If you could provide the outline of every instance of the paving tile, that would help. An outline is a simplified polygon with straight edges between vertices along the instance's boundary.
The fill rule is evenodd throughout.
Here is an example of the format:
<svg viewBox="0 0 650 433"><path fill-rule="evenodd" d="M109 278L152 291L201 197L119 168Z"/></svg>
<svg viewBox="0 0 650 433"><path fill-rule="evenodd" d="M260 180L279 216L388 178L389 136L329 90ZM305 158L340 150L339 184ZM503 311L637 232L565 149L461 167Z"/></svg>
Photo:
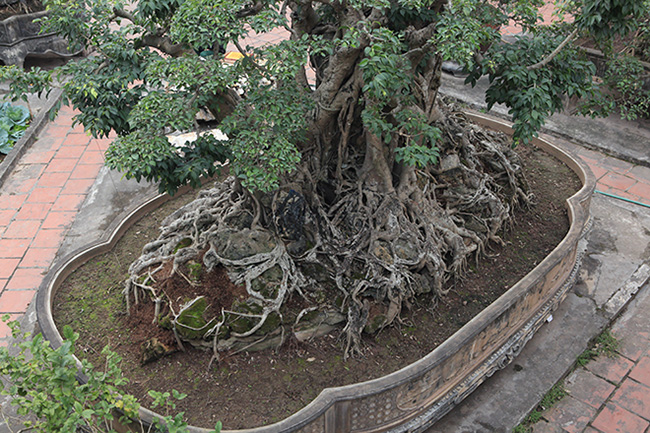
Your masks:
<svg viewBox="0 0 650 433"><path fill-rule="evenodd" d="M15 175L14 177L15 171L9 179L2 184L2 189L4 190L13 192L15 194L20 194L29 193L34 187L38 179L38 175L40 175L40 173L33 178L21 178ZM37 168L40 166L33 165L28 166Z"/></svg>
<svg viewBox="0 0 650 433"><path fill-rule="evenodd" d="M65 106L62 106L59 112L59 115L68 116L74 116L78 114L79 114L79 112L71 106L67 105L63 105Z"/></svg>
<svg viewBox="0 0 650 433"><path fill-rule="evenodd" d="M40 220L44 219L52 207L52 203L25 203L21 208L15 215L14 218L20 220Z"/></svg>
<svg viewBox="0 0 650 433"><path fill-rule="evenodd" d="M72 113L68 113L62 114L60 111L55 120L56 124L62 126L67 126L72 127L72 123L74 122L74 114Z"/></svg>
<svg viewBox="0 0 650 433"><path fill-rule="evenodd" d="M7 283L5 289L8 290L37 290L44 278L43 269L35 268L23 268L19 267L14 273L11 279Z"/></svg>
<svg viewBox="0 0 650 433"><path fill-rule="evenodd" d="M31 242L31 239L0 239L0 256L3 258L22 258L27 250Z"/></svg>
<svg viewBox="0 0 650 433"><path fill-rule="evenodd" d="M0 292L4 289L8 280L7 278L3 279L0 279Z"/></svg>
<svg viewBox="0 0 650 433"><path fill-rule="evenodd" d="M11 191L16 192L14 188L23 182L30 180L36 180L43 172L47 168L48 164L44 163L32 163L28 164L24 163L19 163L14 168L8 180L4 185L11 187Z"/></svg>
<svg viewBox="0 0 650 433"><path fill-rule="evenodd" d="M633 169L634 165L626 161L606 156L601 154L597 154L598 156L599 165L612 171L616 172L620 174L624 174L629 172Z"/></svg>
<svg viewBox="0 0 650 433"><path fill-rule="evenodd" d="M65 233L64 229L56 228L58 229L42 229L38 232L31 245L32 248L57 248L62 244Z"/></svg>
<svg viewBox="0 0 650 433"><path fill-rule="evenodd" d="M70 176L71 179L95 179L101 168L104 164L78 164Z"/></svg>
<svg viewBox="0 0 650 433"><path fill-rule="evenodd" d="M646 419L650 418L650 388L629 378L624 380L620 387L616 392L610 401Z"/></svg>
<svg viewBox="0 0 650 433"><path fill-rule="evenodd" d="M0 210L18 210L22 205L29 195L25 194L0 194Z"/></svg>
<svg viewBox="0 0 650 433"><path fill-rule="evenodd" d="M641 197L633 194L631 194L625 191L615 190L611 192L616 196L624 199L631 200L635 202L639 202L643 199Z"/></svg>
<svg viewBox="0 0 650 433"><path fill-rule="evenodd" d="M627 192L638 196L646 199L650 199L650 183L642 182L637 182L637 183L629 188Z"/></svg>
<svg viewBox="0 0 650 433"><path fill-rule="evenodd" d="M650 387L650 356L646 355L641 358L634 367L630 373L629 377L640 383Z"/></svg>
<svg viewBox="0 0 650 433"><path fill-rule="evenodd" d="M602 433L601 431L594 429L596 428L591 427L587 427L583 432L584 433Z"/></svg>
<svg viewBox="0 0 650 433"><path fill-rule="evenodd" d="M592 427L597 429L604 433L624 433L643 432L649 425L649 423L636 415L612 403L608 403L592 423Z"/></svg>
<svg viewBox="0 0 650 433"><path fill-rule="evenodd" d="M578 369L568 377L566 381L566 388L568 392L572 397L597 409L603 404L614 390L615 386L603 379L593 374L589 371L584 369Z"/></svg>
<svg viewBox="0 0 650 433"><path fill-rule="evenodd" d="M617 384L621 382L621 381L634 365L634 363L628 359L620 356L611 357L606 355L601 354L595 359L590 362L586 365L587 369L598 376Z"/></svg>
<svg viewBox="0 0 650 433"><path fill-rule="evenodd" d="M28 151L20 159L20 164L48 164L55 154L56 150L48 150L44 151L41 149L37 149L33 148Z"/></svg>
<svg viewBox="0 0 650 433"><path fill-rule="evenodd" d="M646 351L650 346L650 341L635 328L628 323L626 326L622 326L620 322L616 322L612 328L612 333L619 341L619 345L617 352L623 356L635 362L646 353Z"/></svg>
<svg viewBox="0 0 650 433"><path fill-rule="evenodd" d="M614 189L625 191L636 183L637 183L637 180L627 176L616 173L610 172L599 179L599 183L606 185Z"/></svg>
<svg viewBox="0 0 650 433"><path fill-rule="evenodd" d="M61 138L65 138L69 131L70 131L70 127L64 125L60 126L54 124L50 124L39 134L44 137Z"/></svg>
<svg viewBox="0 0 650 433"><path fill-rule="evenodd" d="M95 149L99 151L105 152L113 141L114 137L113 138L93 139L89 145L89 149Z"/></svg>
<svg viewBox="0 0 650 433"><path fill-rule="evenodd" d="M32 239L36 234L40 228L41 222L37 220L13 220L9 225L5 231L3 237L7 239Z"/></svg>
<svg viewBox="0 0 650 433"><path fill-rule="evenodd" d="M640 166L637 165L632 168L628 173L628 175L632 176L647 183L650 183L650 167Z"/></svg>
<svg viewBox="0 0 650 433"><path fill-rule="evenodd" d="M16 269L19 263L20 259L18 258L0 258L0 278L5 279L10 278Z"/></svg>
<svg viewBox="0 0 650 433"><path fill-rule="evenodd" d="M26 268L49 268L53 262L59 248L30 248L26 253L20 263L20 266Z"/></svg>
<svg viewBox="0 0 650 433"><path fill-rule="evenodd" d="M31 193L27 199L27 202L34 203L52 203L55 201L61 190L61 187L36 187Z"/></svg>
<svg viewBox="0 0 650 433"><path fill-rule="evenodd" d="M12 336L12 334L11 330L3 320L0 320L0 338L7 338ZM20 316L21 315L15 314L9 314L9 321L17 320Z"/></svg>
<svg viewBox="0 0 650 433"><path fill-rule="evenodd" d="M78 124L75 125L71 127L71 133L78 134L86 134L85 130L83 126L83 125L78 123Z"/></svg>
<svg viewBox="0 0 650 433"><path fill-rule="evenodd" d="M5 210L0 210L0 226L2 226L6 227L11 221L14 217L17 212L15 211L17 210L10 209L12 210L7 209Z"/></svg>
<svg viewBox="0 0 650 433"><path fill-rule="evenodd" d="M81 206L86 197L85 195L81 194L71 194L65 195L61 194L56 200L52 206L52 211L74 211L78 210Z"/></svg>
<svg viewBox="0 0 650 433"><path fill-rule="evenodd" d="M608 170L599 166L595 164L589 164L589 167L597 180L609 172Z"/></svg>
<svg viewBox="0 0 650 433"><path fill-rule="evenodd" d="M58 151L56 155L57 158L64 158L70 159L68 158L78 159L82 156L86 149L86 146L66 146L64 141L64 144Z"/></svg>
<svg viewBox="0 0 650 433"><path fill-rule="evenodd" d="M60 212L50 212L44 221L41 227L43 229L48 229L65 228L69 227L72 223L77 213L78 212L71 212L64 211Z"/></svg>
<svg viewBox="0 0 650 433"><path fill-rule="evenodd" d="M558 424L565 432L572 433L581 433L596 413L596 409L570 396L567 396L548 411L544 417L548 422Z"/></svg>
<svg viewBox="0 0 650 433"><path fill-rule="evenodd" d="M52 159L52 160L45 170L45 172L65 172L70 173L74 168L77 162L74 158L63 158L57 157Z"/></svg>
<svg viewBox="0 0 650 433"><path fill-rule="evenodd" d="M86 194L94 183L95 183L95 179L69 179L62 191L61 194L65 195L70 194Z"/></svg>
<svg viewBox="0 0 650 433"><path fill-rule="evenodd" d="M3 313L26 313L27 308L34 298L37 291L35 290L5 290L0 296L0 307Z"/></svg>
<svg viewBox="0 0 650 433"><path fill-rule="evenodd" d="M52 151L57 151L63 143L63 137L45 136L42 132L36 142L34 146L38 146L39 149L47 151L51 150Z"/></svg>
<svg viewBox="0 0 650 433"><path fill-rule="evenodd" d="M78 146L82 145L85 147L90 141L91 137L82 132L80 134L77 129L77 132L72 132L67 135L63 144L64 147L71 146ZM80 130L83 131L83 128Z"/></svg>
<svg viewBox="0 0 650 433"><path fill-rule="evenodd" d="M105 164L105 159L104 152L97 150L90 146L89 146L80 159L80 163L85 164Z"/></svg>

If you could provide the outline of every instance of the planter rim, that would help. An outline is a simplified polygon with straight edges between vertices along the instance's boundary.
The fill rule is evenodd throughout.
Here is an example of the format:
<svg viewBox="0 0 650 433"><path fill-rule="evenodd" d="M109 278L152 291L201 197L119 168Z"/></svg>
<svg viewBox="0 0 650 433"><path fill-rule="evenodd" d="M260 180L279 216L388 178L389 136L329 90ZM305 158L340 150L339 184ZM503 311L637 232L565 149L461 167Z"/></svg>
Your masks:
<svg viewBox="0 0 650 433"><path fill-rule="evenodd" d="M589 223L588 213L583 208L583 204L589 201L595 188L596 181L588 166L581 160L560 147L541 138L534 138L533 144L556 157L578 176L583 185L575 194L566 200L570 226L566 235L554 249L532 270L497 299L431 352L413 363L397 371L375 379L343 386L324 389L314 400L297 412L276 423L248 429L232 430L223 430L224 433L277 433L297 431L330 410L334 405L375 394L404 384L432 369L461 348L488 324L506 310L518 299L525 295L532 282L551 269L576 245ZM112 222L102 239L78 249L55 263L46 276L37 293L37 317L44 336L57 348L62 342L62 338L53 320L51 308L52 299L59 284L78 267L89 259L110 249L139 216L159 206L170 198L165 195L159 195L149 199L143 204L130 210L124 219ZM466 112L469 119L484 126L509 132L511 124L502 120L471 112ZM150 422L159 415L148 409L142 408L140 414L144 422ZM381 431L404 431L398 428L408 421L401 420L398 424L387 427ZM201 433L211 431L206 428L190 427L191 432ZM502 338L504 344L517 330L513 330ZM451 391L459 382L453 382L446 391ZM413 420L423 414L418 412L409 419ZM462 378L472 375L471 371ZM487 360L487 354L481 362ZM529 317L520 327L528 321Z"/></svg>

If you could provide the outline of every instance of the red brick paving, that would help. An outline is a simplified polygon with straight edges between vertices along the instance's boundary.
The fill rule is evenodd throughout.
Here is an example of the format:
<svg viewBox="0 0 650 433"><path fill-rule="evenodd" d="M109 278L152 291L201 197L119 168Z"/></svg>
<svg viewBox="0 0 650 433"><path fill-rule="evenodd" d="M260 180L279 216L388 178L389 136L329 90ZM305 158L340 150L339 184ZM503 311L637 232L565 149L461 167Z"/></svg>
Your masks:
<svg viewBox="0 0 650 433"><path fill-rule="evenodd" d="M34 268L38 267L43 268L49 268L50 264L54 261L58 248L35 248L31 247L25 254L20 264L22 267L29 268Z"/></svg>
<svg viewBox="0 0 650 433"><path fill-rule="evenodd" d="M630 378L638 382L650 387L650 356L643 356L636 365L631 371L629 375Z"/></svg>
<svg viewBox="0 0 650 433"><path fill-rule="evenodd" d="M617 357L602 356L587 364L586 368L594 374L607 380L613 383L619 383L627 375L634 364L631 360L623 357Z"/></svg>
<svg viewBox="0 0 650 433"><path fill-rule="evenodd" d="M31 246L35 248L55 248L59 246L62 242L64 238L65 233L65 229L44 229L42 228L36 236L32 242Z"/></svg>
<svg viewBox="0 0 650 433"><path fill-rule="evenodd" d="M20 290L31 289L39 286L43 279L43 269L33 268L17 268L12 277L7 283L5 287L6 290Z"/></svg>
<svg viewBox="0 0 650 433"><path fill-rule="evenodd" d="M615 389L614 385L584 369L578 369L573 375L572 383L566 387L572 397L596 409L597 409L605 402Z"/></svg>
<svg viewBox="0 0 650 433"><path fill-rule="evenodd" d="M69 228L77 212L70 211L68 212L50 212L43 222L42 228L45 229Z"/></svg>
<svg viewBox="0 0 650 433"><path fill-rule="evenodd" d="M28 202L35 203L53 203L61 191L61 187L38 187L34 189L27 199Z"/></svg>
<svg viewBox="0 0 650 433"><path fill-rule="evenodd" d="M639 433L644 432L649 425L647 421L622 408L610 403L606 405L602 411L593 422L591 426L605 433Z"/></svg>
<svg viewBox="0 0 650 433"><path fill-rule="evenodd" d="M21 159L2 188L0 195L0 313L12 313L15 318L26 311L53 260L89 190L103 162L103 151L108 145L108 140L95 140L84 133L82 127L71 128L73 110L67 107L62 109L58 118L43 129L35 142ZM0 324L0 343L5 345L9 331L5 324Z"/></svg>
<svg viewBox="0 0 650 433"><path fill-rule="evenodd" d="M4 312L13 313L24 313L32 300L37 290L4 290L0 296L0 304L2 307Z"/></svg>
<svg viewBox="0 0 650 433"><path fill-rule="evenodd" d="M38 231L41 222L33 220L13 220L9 225L5 231L3 237L7 239L31 239L35 236Z"/></svg>
<svg viewBox="0 0 650 433"><path fill-rule="evenodd" d="M603 184L611 188L623 191L627 191L627 190L638 182L634 179L614 172L610 172L600 178L599 183Z"/></svg>
<svg viewBox="0 0 650 433"><path fill-rule="evenodd" d="M0 239L0 250L2 253L3 258L17 258L19 259L23 257L30 243L31 243L31 239Z"/></svg>
<svg viewBox="0 0 650 433"><path fill-rule="evenodd" d="M0 278L5 279L10 278L13 273L20 262L20 258L0 258Z"/></svg>
<svg viewBox="0 0 650 433"><path fill-rule="evenodd" d="M624 380L615 394L611 401L619 406L624 408L646 419L650 419L650 388L629 378Z"/></svg>

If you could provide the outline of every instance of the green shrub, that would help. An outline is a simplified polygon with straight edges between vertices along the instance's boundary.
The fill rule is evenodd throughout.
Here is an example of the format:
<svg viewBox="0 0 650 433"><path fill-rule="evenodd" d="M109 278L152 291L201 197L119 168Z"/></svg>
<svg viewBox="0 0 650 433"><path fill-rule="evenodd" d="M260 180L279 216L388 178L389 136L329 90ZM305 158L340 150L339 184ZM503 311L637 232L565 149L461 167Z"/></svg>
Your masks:
<svg viewBox="0 0 650 433"><path fill-rule="evenodd" d="M625 54L619 54L607 62L607 71L605 75L605 82L615 93L615 101L621 112L621 117L627 120L634 120L638 118L645 118L650 117L650 89L646 88L645 81L647 75L641 62L635 57Z"/></svg>
<svg viewBox="0 0 650 433"><path fill-rule="evenodd" d="M146 429L138 419L139 404L134 396L124 393L120 388L128 382L120 368L121 358L106 347L101 353L106 357L103 369L97 370L84 359L79 366L74 355L74 346L80 335L67 326L63 329L64 341L60 347L54 350L41 334L33 336L21 332L17 322L9 322L14 339L22 341L9 348L0 347L0 374L4 380L0 383L0 389L3 394L11 396L11 404L17 407L17 415L32 418L24 423L25 429L45 433L74 433L78 431L89 431L95 433L115 433L114 424L117 417L122 424L138 423L139 431L153 432L183 433L189 430L181 412L173 416L169 413L175 410L174 399L181 400L185 395L175 391L165 393L150 391L149 395L154 399L153 407L160 407L164 411L160 419L155 419L153 424ZM76 376L80 373L87 377L85 383L79 383ZM214 433L221 431L221 423L217 423Z"/></svg>

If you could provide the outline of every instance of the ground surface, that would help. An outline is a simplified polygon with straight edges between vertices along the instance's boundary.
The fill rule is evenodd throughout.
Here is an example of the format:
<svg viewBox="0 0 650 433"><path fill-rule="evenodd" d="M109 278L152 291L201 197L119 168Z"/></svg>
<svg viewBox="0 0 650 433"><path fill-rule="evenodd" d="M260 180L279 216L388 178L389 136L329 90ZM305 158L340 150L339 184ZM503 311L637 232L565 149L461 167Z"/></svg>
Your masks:
<svg viewBox="0 0 650 433"><path fill-rule="evenodd" d="M157 235L157 226L170 211L192 197L182 197L151 214L134 226L113 251L94 259L74 273L60 289L54 303L55 318L59 326L69 324L82 335L78 352L92 360L95 365L103 365L97 354L106 343L124 357L123 369L132 381L129 391L142 398L148 389L168 390L176 389L191 395L178 406L187 413L191 424L209 427L221 419L227 428L245 428L271 423L294 413L315 398L323 388L363 381L384 375L407 365L427 354L529 271L557 245L569 228L563 201L580 187L577 179L564 167L558 166L554 159L538 151L519 149L527 161L527 176L537 204L530 210L519 212L515 226L504 236L506 247L492 246L489 257L474 265L465 279L455 282L450 295L435 304L431 298L421 298L403 318L403 324L383 331L376 336L365 336L364 356L344 362L337 332L304 344L290 344L278 350L234 354L207 368L212 354L192 349L170 355L155 363L141 366L141 343L151 336L152 324L126 317L121 294L122 282L129 264L138 254L144 243Z"/></svg>

